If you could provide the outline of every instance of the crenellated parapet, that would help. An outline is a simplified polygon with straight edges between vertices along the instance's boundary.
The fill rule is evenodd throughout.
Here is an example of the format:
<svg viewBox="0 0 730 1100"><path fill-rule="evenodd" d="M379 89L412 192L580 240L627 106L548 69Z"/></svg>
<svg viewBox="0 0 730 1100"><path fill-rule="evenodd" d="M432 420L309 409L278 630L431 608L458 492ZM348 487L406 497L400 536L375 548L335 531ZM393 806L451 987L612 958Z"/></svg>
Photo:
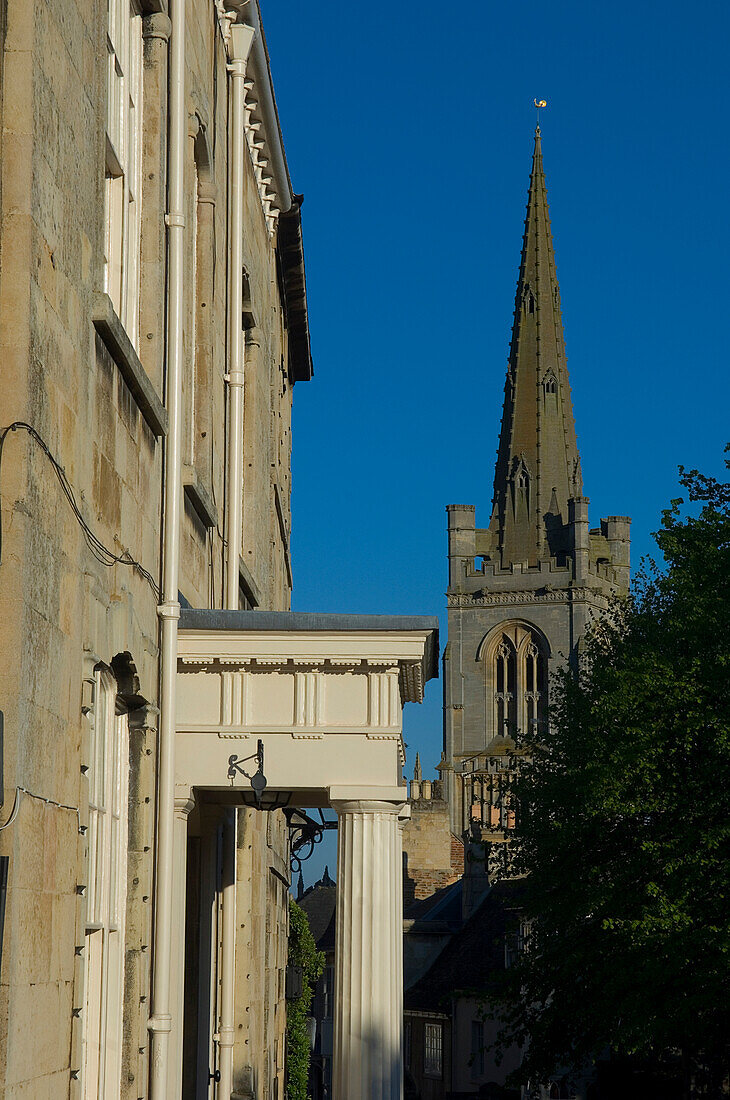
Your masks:
<svg viewBox="0 0 730 1100"><path fill-rule="evenodd" d="M493 531L475 527L475 506L448 505L449 597L461 594L470 597L470 601L481 596L486 585L491 596L520 590L537 596L541 591L547 602L562 598L555 595L555 591L577 585L587 586L607 596L628 592L630 569L630 517L612 516L601 519L599 528L589 528L587 497L569 500L568 522L565 526L565 553L560 556L549 556L532 563L512 561L503 566L493 555Z"/></svg>

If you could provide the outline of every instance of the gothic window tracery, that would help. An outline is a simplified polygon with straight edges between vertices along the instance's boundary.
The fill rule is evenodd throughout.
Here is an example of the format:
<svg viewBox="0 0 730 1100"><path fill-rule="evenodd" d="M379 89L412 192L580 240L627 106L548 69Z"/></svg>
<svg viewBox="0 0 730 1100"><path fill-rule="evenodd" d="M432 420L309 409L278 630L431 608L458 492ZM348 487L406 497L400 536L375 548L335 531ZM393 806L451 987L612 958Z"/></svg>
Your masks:
<svg viewBox="0 0 730 1100"><path fill-rule="evenodd" d="M507 838L516 825L516 807L512 792L521 758L539 738L546 721L548 643L538 629L525 622L515 621L502 624L484 639L477 656L484 669L486 714L486 733L484 750L464 763L462 771L464 802L463 828L467 832L480 837L484 831Z"/></svg>
<svg viewBox="0 0 730 1100"><path fill-rule="evenodd" d="M495 719L495 726L498 736L508 736L509 727L514 724L515 716L514 710L515 696L516 666L516 654L514 648L507 640L503 640L497 648L494 661L494 674L495 686L494 697L496 710Z"/></svg>
<svg viewBox="0 0 730 1100"><path fill-rule="evenodd" d="M543 641L536 630L520 624L507 624L486 654L486 669L488 705L488 743L494 737L531 741L535 738L544 719L546 700L546 655Z"/></svg>

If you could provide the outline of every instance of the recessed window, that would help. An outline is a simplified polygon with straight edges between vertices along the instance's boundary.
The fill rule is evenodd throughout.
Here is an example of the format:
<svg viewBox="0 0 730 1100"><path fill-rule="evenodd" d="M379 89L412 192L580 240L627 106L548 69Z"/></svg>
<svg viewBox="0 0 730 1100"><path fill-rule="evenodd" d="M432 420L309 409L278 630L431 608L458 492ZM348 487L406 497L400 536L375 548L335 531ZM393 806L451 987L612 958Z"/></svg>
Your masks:
<svg viewBox="0 0 730 1100"><path fill-rule="evenodd" d="M557 395L557 381L554 375L550 374L546 378L544 382L544 391L546 395Z"/></svg>
<svg viewBox="0 0 730 1100"><path fill-rule="evenodd" d="M87 898L85 940L85 987L83 1028L83 1100L99 1100L119 1094L122 1066L122 1009L124 998L124 953L127 886L128 785L129 775L129 732L127 715L116 716L117 682L109 670L100 668L95 673L93 723L88 781L89 800Z"/></svg>
<svg viewBox="0 0 730 1100"><path fill-rule="evenodd" d="M104 287L133 345L138 346L140 268L140 253L142 62L142 38L141 15L131 0L108 0L107 51L107 101L105 199L106 225Z"/></svg>

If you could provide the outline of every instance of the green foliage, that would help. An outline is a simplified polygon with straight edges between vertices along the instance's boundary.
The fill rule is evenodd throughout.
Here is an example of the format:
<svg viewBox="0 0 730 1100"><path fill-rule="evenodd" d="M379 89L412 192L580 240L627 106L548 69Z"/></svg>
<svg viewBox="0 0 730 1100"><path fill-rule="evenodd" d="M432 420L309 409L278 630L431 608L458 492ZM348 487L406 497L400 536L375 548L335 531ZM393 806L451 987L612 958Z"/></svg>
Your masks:
<svg viewBox="0 0 730 1100"><path fill-rule="evenodd" d="M298 998L287 1003L287 1100L308 1100L308 1075L310 1060L309 1034L307 1024L314 986L324 967L324 953L318 952L310 929L306 912L290 897L289 902L289 942L288 965L302 967L303 975L302 995Z"/></svg>
<svg viewBox="0 0 730 1100"><path fill-rule="evenodd" d="M674 500L656 537L667 568L647 570L640 576L631 600L619 604L588 634L578 674L566 671L551 688L551 729L516 783L519 836L515 857L517 872L527 875L525 915L534 921L527 951L506 974L501 996L502 1044L526 1043L523 1076L543 1081L559 1067L578 1067L610 1048L619 1054L656 1058L681 1052L694 1095L719 1096L730 1050L730 485L680 470L692 507Z"/></svg>

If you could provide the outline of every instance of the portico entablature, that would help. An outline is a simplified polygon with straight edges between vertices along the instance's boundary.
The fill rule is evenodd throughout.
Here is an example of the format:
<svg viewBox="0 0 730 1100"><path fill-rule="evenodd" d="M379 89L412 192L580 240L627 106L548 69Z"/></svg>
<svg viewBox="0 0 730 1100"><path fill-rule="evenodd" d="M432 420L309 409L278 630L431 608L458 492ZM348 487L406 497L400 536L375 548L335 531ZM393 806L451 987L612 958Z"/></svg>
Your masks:
<svg viewBox="0 0 730 1100"><path fill-rule="evenodd" d="M329 788L357 783L375 787L400 787L404 751L402 737L402 706L407 701L422 701L425 681L437 673L437 621L423 618L184 610L180 622L177 691L176 785L180 788L250 791L250 782L239 768L231 776L230 761L247 759L262 741L268 789L292 792L291 804L318 805L330 802Z"/></svg>

